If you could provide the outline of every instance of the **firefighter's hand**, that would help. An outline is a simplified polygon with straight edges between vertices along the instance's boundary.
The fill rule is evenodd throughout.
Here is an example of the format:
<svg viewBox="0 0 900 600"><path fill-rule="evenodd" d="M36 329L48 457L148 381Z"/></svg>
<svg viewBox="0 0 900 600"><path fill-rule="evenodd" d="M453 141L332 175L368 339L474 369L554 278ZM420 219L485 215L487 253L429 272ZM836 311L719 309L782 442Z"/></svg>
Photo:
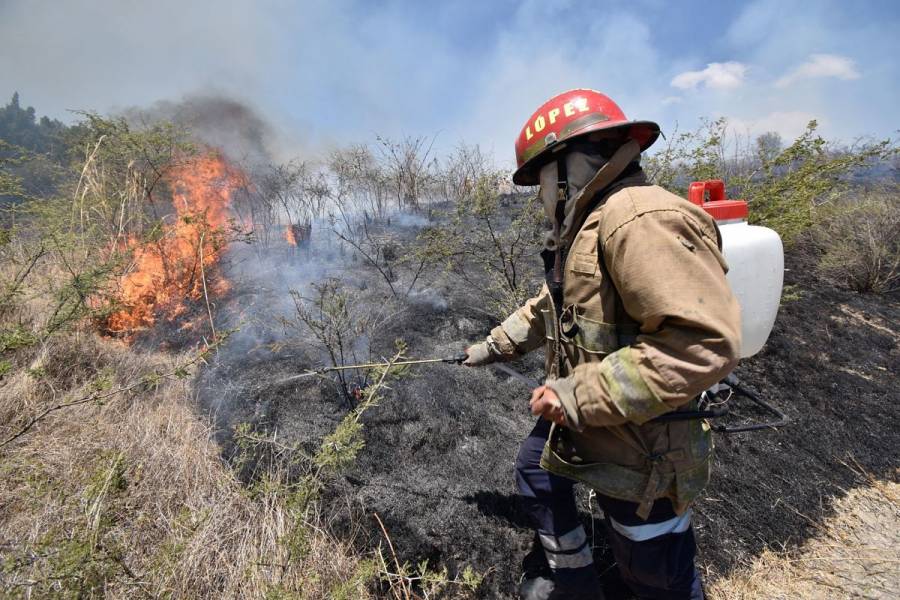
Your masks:
<svg viewBox="0 0 900 600"><path fill-rule="evenodd" d="M473 367L486 365L495 362L496 358L490 351L487 342L482 342L469 347L466 351L467 358L462 364L469 367Z"/></svg>
<svg viewBox="0 0 900 600"><path fill-rule="evenodd" d="M546 386L541 386L533 390L529 404L533 415L540 416L547 420L563 426L566 425L566 421L565 412L557 395L554 391Z"/></svg>

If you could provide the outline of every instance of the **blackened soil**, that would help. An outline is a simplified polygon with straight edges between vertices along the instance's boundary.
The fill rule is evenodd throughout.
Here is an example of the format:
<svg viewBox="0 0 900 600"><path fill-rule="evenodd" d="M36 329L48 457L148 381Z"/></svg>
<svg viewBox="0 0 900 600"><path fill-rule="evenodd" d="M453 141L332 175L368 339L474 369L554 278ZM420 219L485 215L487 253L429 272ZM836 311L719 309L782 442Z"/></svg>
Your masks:
<svg viewBox="0 0 900 600"><path fill-rule="evenodd" d="M702 569L712 578L745 564L765 548L781 549L798 545L815 532L816 524L831 515L835 499L854 486L865 485L865 476L894 480L900 463L900 308L894 300L842 291L818 281L803 261L790 257L786 279L787 290L776 327L763 353L742 363L737 372L742 381L788 413L793 424L778 431L718 436L715 479L696 509ZM451 575L466 564L487 575L479 596L486 598L511 598L532 536L514 491L513 464L518 445L534 423L527 410L528 388L489 368L471 369L443 364L421 368L395 385L383 402L364 416L366 446L354 467L328 489L339 527L364 531L361 541L373 548L384 540L372 513L380 515L401 558L449 566ZM262 386L309 364L305 358L281 357L276 353L257 360L231 360L200 385L206 406L229 406L219 414L224 429L244 420L269 431L278 430L280 439L313 450L347 410L345 401L328 382L316 380ZM448 308L411 303L383 338L402 337L410 343L410 356L450 356L485 334L494 324L471 306L465 290L442 289ZM594 541L609 598L627 598L611 566L598 524ZM513 366L539 378L541 356ZM585 493L580 496L588 531L593 529Z"/></svg>

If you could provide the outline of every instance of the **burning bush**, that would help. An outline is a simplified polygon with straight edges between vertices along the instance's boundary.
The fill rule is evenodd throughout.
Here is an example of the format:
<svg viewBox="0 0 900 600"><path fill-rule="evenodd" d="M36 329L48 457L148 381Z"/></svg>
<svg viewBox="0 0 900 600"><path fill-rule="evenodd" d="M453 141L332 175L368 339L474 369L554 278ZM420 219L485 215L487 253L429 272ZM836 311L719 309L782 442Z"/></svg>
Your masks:
<svg viewBox="0 0 900 600"><path fill-rule="evenodd" d="M334 597L336 589L353 598L368 598L369 576L361 577L351 546L325 533L314 511L302 515L289 508L284 486L258 487L252 498L223 463L209 426L197 417L189 379L206 352L193 358L132 348L94 334L96 323L118 323L122 336L149 325L155 319L177 314L184 302L214 293L218 279L207 278L229 237L228 201L241 176L217 155L193 155L180 130L163 125L135 131L124 122L90 116L76 129L71 153L76 157L65 184L46 198L24 198L19 181L0 170L0 195L15 195L19 201L11 210L0 213L0 450L3 483L0 494L0 595L15 597L119 597L252 598L287 595L306 598ZM174 218L158 218L164 206L161 183L170 189Z"/></svg>
<svg viewBox="0 0 900 600"><path fill-rule="evenodd" d="M207 271L216 264L229 239L229 233L236 231L229 209L234 191L247 185L245 176L219 154L208 153L181 161L168 172L166 179L172 189L173 222L161 221L145 240L132 235L125 243L133 255L132 266L119 282L116 298L121 307L106 318L105 329L111 333L128 335L154 324L159 315L170 321L187 311L187 302L205 299L208 310L210 295L220 295L229 288L227 280L220 276L210 288Z"/></svg>

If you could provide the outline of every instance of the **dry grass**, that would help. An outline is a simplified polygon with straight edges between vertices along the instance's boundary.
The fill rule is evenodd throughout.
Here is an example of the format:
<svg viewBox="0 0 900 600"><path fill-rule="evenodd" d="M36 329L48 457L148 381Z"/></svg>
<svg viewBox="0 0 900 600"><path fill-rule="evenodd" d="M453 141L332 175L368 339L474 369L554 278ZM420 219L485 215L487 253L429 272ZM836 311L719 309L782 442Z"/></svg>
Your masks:
<svg viewBox="0 0 900 600"><path fill-rule="evenodd" d="M716 600L746 600L767 599L774 600L819 599L891 599L900 597L900 483L870 480L869 485L853 489L837 503L834 517L816 525L817 535L796 551L789 553L764 552L745 569L715 581L710 587L709 597Z"/></svg>
<svg viewBox="0 0 900 600"><path fill-rule="evenodd" d="M104 405L88 403L51 413L26 434L0 450L0 595L7 597L109 597L246 598L277 597L320 598L337 595L361 599L367 595L359 563L347 541L338 541L317 524L320 517L294 514L281 496L284 488L274 485L251 494L242 487L222 460L208 428L192 409L190 381L186 379L169 381L110 398ZM68 335L31 353L29 369L19 368L0 381L0 440L20 429L23 419L54 403L84 395L106 373L112 388L136 380L152 370L171 370L180 358L161 354L141 355L116 342L85 333Z"/></svg>
<svg viewBox="0 0 900 600"><path fill-rule="evenodd" d="M888 189L864 193L848 202L839 203L823 211L823 218L811 231L813 238L824 251L817 269L823 275L838 284L862 292L888 293L900 290L900 198L895 189Z"/></svg>

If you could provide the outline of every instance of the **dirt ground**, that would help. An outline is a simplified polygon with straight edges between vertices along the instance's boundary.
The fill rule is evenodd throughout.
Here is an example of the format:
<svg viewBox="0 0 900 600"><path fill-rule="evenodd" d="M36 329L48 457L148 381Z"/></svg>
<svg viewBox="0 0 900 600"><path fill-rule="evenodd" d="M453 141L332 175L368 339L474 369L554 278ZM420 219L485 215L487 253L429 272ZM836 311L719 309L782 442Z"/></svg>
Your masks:
<svg viewBox="0 0 900 600"><path fill-rule="evenodd" d="M897 301L842 291L820 281L799 252L788 256L784 299L775 328L763 352L739 365L738 378L789 414L792 424L778 431L718 436L714 481L695 508L701 567L714 597L732 598L725 592L748 573L764 573L765 560L794 553L822 553L822 528L841 519L864 491L876 484L895 491L900 463L900 306ZM490 368L470 369L441 364L420 369L395 385L386 399L364 416L366 446L353 469L328 489L339 529L363 526L373 547L384 540L372 513L380 515L401 558L448 566L451 573L467 564L487 575L479 593L483 598L512 598L523 558L532 536L515 493L512 465L519 444L534 423L526 408L529 389ZM229 429L242 421L277 434L283 444L297 443L312 451L348 410L333 385L319 379L276 384L279 379L310 366L309 358L289 350L231 354L199 382L201 406L215 409L226 446ZM487 333L494 323L471 305L470 293L447 285L436 289L446 302L409 302L383 335L385 341L403 336L415 357L450 356ZM608 598L628 598L610 563L598 526L594 542ZM871 523L853 535L861 548L889 543L896 553L897 539L866 542L867 532L879 528ZM540 378L540 355L512 366ZM589 532L594 530L586 494L580 498ZM870 576L851 568L845 574L856 585ZM360 286L370 303L380 302L372 287Z"/></svg>

